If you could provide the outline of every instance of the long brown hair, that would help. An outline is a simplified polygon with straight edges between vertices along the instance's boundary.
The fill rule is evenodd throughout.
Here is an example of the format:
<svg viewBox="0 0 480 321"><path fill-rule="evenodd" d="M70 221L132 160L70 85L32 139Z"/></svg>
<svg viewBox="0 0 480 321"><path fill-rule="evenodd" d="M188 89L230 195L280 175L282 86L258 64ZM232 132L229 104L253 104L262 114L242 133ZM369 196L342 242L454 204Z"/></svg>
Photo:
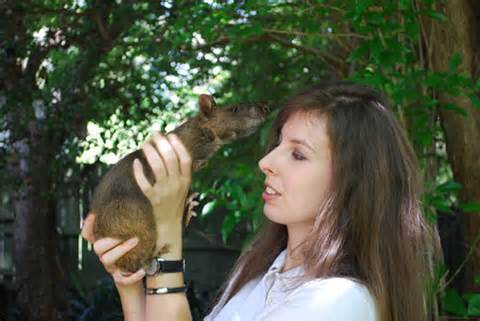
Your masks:
<svg viewBox="0 0 480 321"><path fill-rule="evenodd" d="M365 86L343 81L322 83L292 96L280 111L273 124L271 138L267 153L276 145L283 125L295 113L305 113L312 117L326 116L332 157L333 177L330 193L324 206L319 210L311 231L302 244L300 249L303 255L306 277L323 278L338 276L352 278L368 287L376 302L381 321L423 321L426 317L424 292L427 273L424 233L429 233L430 229L421 212L421 182L417 159L404 130L396 119L383 95ZM265 273L276 257L287 245L287 228L283 225L267 221L236 264L231 275L235 275L226 294L227 300L237 293L247 282Z"/></svg>

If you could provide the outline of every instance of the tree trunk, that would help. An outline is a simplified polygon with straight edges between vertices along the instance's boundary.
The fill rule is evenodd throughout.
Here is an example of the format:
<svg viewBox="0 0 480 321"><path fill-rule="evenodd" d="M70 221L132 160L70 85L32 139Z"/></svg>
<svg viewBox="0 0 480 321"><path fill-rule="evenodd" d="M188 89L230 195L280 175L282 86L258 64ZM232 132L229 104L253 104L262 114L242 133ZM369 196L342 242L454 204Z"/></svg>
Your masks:
<svg viewBox="0 0 480 321"><path fill-rule="evenodd" d="M41 122L30 120L28 128L28 138L16 139L12 156L16 160L9 165L13 174L20 182L14 200L15 219L14 230L14 259L17 290L17 306L20 310L23 319L30 321L56 321L64 320L63 313L66 307L64 274L60 262L59 236L56 230L55 213L55 201L52 196L51 189L52 184L50 176L44 174L51 172L50 166L54 162L51 143L45 132L41 130Z"/></svg>
<svg viewBox="0 0 480 321"><path fill-rule="evenodd" d="M55 213L52 202L47 200L44 196L38 194L38 187L25 186L20 193L22 198L15 201L15 210L16 214L14 240L17 293L17 304L26 320L31 321L46 321L63 320L62 313L66 307L63 272L60 265L58 236L55 229Z"/></svg>
<svg viewBox="0 0 480 321"><path fill-rule="evenodd" d="M468 77L476 78L478 74L479 53L480 43L477 34L479 29L478 16L480 12L480 8L476 1L462 0L448 0L438 10L443 11L448 20L444 22L424 19L423 24L425 28L430 55L430 69L435 72L449 72L449 60L456 53L461 54L462 60L458 68L458 72ZM452 168L455 181L463 185L459 195L459 202L480 202L480 109L474 107L469 98L463 95L453 96L446 93L438 93L440 105L453 104L464 109L468 114L468 118L460 115L454 111L440 107L440 116L446 139L448 158ZM478 245L473 249L475 239L480 232L480 213L461 213L465 233L464 237L467 250L472 249L473 253L466 265L464 284L464 291L480 290L479 286L475 286L473 281L475 276L480 276L480 250Z"/></svg>
<svg viewBox="0 0 480 321"><path fill-rule="evenodd" d="M14 148L11 152L10 168L12 176L18 180L16 192L13 200L15 213L14 236L14 261L17 290L17 306L20 310L23 319L30 321L50 321L63 320L62 313L66 306L63 271L60 262L60 256L59 241L55 226L55 201L52 196L51 190L52 182L46 173L50 172L49 166L53 163L51 148L48 144L49 140L41 130L40 124L34 120L30 120L28 128L29 138L14 139Z"/></svg>

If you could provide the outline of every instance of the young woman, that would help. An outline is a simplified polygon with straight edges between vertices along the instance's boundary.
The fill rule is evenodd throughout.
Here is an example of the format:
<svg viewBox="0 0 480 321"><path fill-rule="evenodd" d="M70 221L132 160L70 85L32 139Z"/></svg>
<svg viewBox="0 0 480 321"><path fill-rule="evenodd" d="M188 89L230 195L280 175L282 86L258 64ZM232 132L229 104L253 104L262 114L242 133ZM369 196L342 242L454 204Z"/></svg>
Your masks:
<svg viewBox="0 0 480 321"><path fill-rule="evenodd" d="M290 320L345 321L420 321L426 318L424 290L427 273L424 235L429 229L422 216L419 197L421 192L417 161L406 135L381 95L367 87L349 82L330 82L313 87L289 98L273 124L271 142L267 154L259 162L260 169L265 174L264 211L267 222L237 262L216 305L205 320L210 321ZM158 134L142 147L156 175L157 182L152 187L148 182L139 163L134 164L135 178L158 214L159 249L167 245L169 250L163 257L168 260L182 259L181 225L184 204L191 177L191 158L176 136L165 137ZM182 289L183 273L164 273L146 277L147 292L143 288L144 270L125 276L115 266L115 261L136 245L134 239L122 243L113 239L94 240L91 231L94 215L89 215L82 232L85 238L94 242L94 249L107 270L113 277L121 298L125 320L192 320L184 292L152 295L145 293L157 288Z"/></svg>

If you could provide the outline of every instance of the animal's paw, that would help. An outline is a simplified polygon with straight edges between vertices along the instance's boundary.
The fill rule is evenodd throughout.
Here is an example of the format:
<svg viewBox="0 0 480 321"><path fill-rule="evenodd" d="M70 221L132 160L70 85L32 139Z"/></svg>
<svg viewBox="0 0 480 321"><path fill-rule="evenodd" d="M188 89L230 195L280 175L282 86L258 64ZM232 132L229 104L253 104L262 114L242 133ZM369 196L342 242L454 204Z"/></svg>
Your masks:
<svg viewBox="0 0 480 321"><path fill-rule="evenodd" d="M194 207L200 204L199 203L199 202L194 199L198 196L199 196L199 193L197 192L190 194L186 202L187 214L186 212L185 221L185 226L189 226L188 225L192 217L196 217L197 215L198 214L194 211Z"/></svg>

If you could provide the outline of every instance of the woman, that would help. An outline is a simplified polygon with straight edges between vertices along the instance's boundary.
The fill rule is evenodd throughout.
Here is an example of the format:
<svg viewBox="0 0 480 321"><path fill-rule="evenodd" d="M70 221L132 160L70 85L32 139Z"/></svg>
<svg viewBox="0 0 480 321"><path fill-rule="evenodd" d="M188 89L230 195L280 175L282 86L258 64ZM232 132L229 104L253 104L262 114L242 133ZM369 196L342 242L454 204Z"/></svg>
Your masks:
<svg viewBox="0 0 480 321"><path fill-rule="evenodd" d="M416 158L405 133L381 96L370 88L349 82L331 82L316 86L291 97L285 104L273 124L271 142L266 156L259 161L259 167L265 175L264 212L268 222L259 232L249 248L239 258L217 303L205 321L239 320L276 320L415 321L425 320L425 299L423 293L426 277L424 234L429 230L421 214L419 197L421 192ZM159 248L168 247L169 251L162 256L167 259L182 259L181 227L183 207L191 176L190 169L191 161L185 149L176 137L164 137L157 134L150 143L144 144L143 149L158 181L152 187L145 178L140 163L134 163L135 178L158 214ZM114 279L121 298L125 320L192 320L185 294L181 292L162 295L145 295L142 286L145 270L126 276L115 268L115 261L136 245L133 239L123 243L112 239L101 239L94 243L94 250ZM183 273L165 273L146 277L146 288L182 288ZM91 227L94 217L90 214L83 230L84 237L93 242Z"/></svg>

